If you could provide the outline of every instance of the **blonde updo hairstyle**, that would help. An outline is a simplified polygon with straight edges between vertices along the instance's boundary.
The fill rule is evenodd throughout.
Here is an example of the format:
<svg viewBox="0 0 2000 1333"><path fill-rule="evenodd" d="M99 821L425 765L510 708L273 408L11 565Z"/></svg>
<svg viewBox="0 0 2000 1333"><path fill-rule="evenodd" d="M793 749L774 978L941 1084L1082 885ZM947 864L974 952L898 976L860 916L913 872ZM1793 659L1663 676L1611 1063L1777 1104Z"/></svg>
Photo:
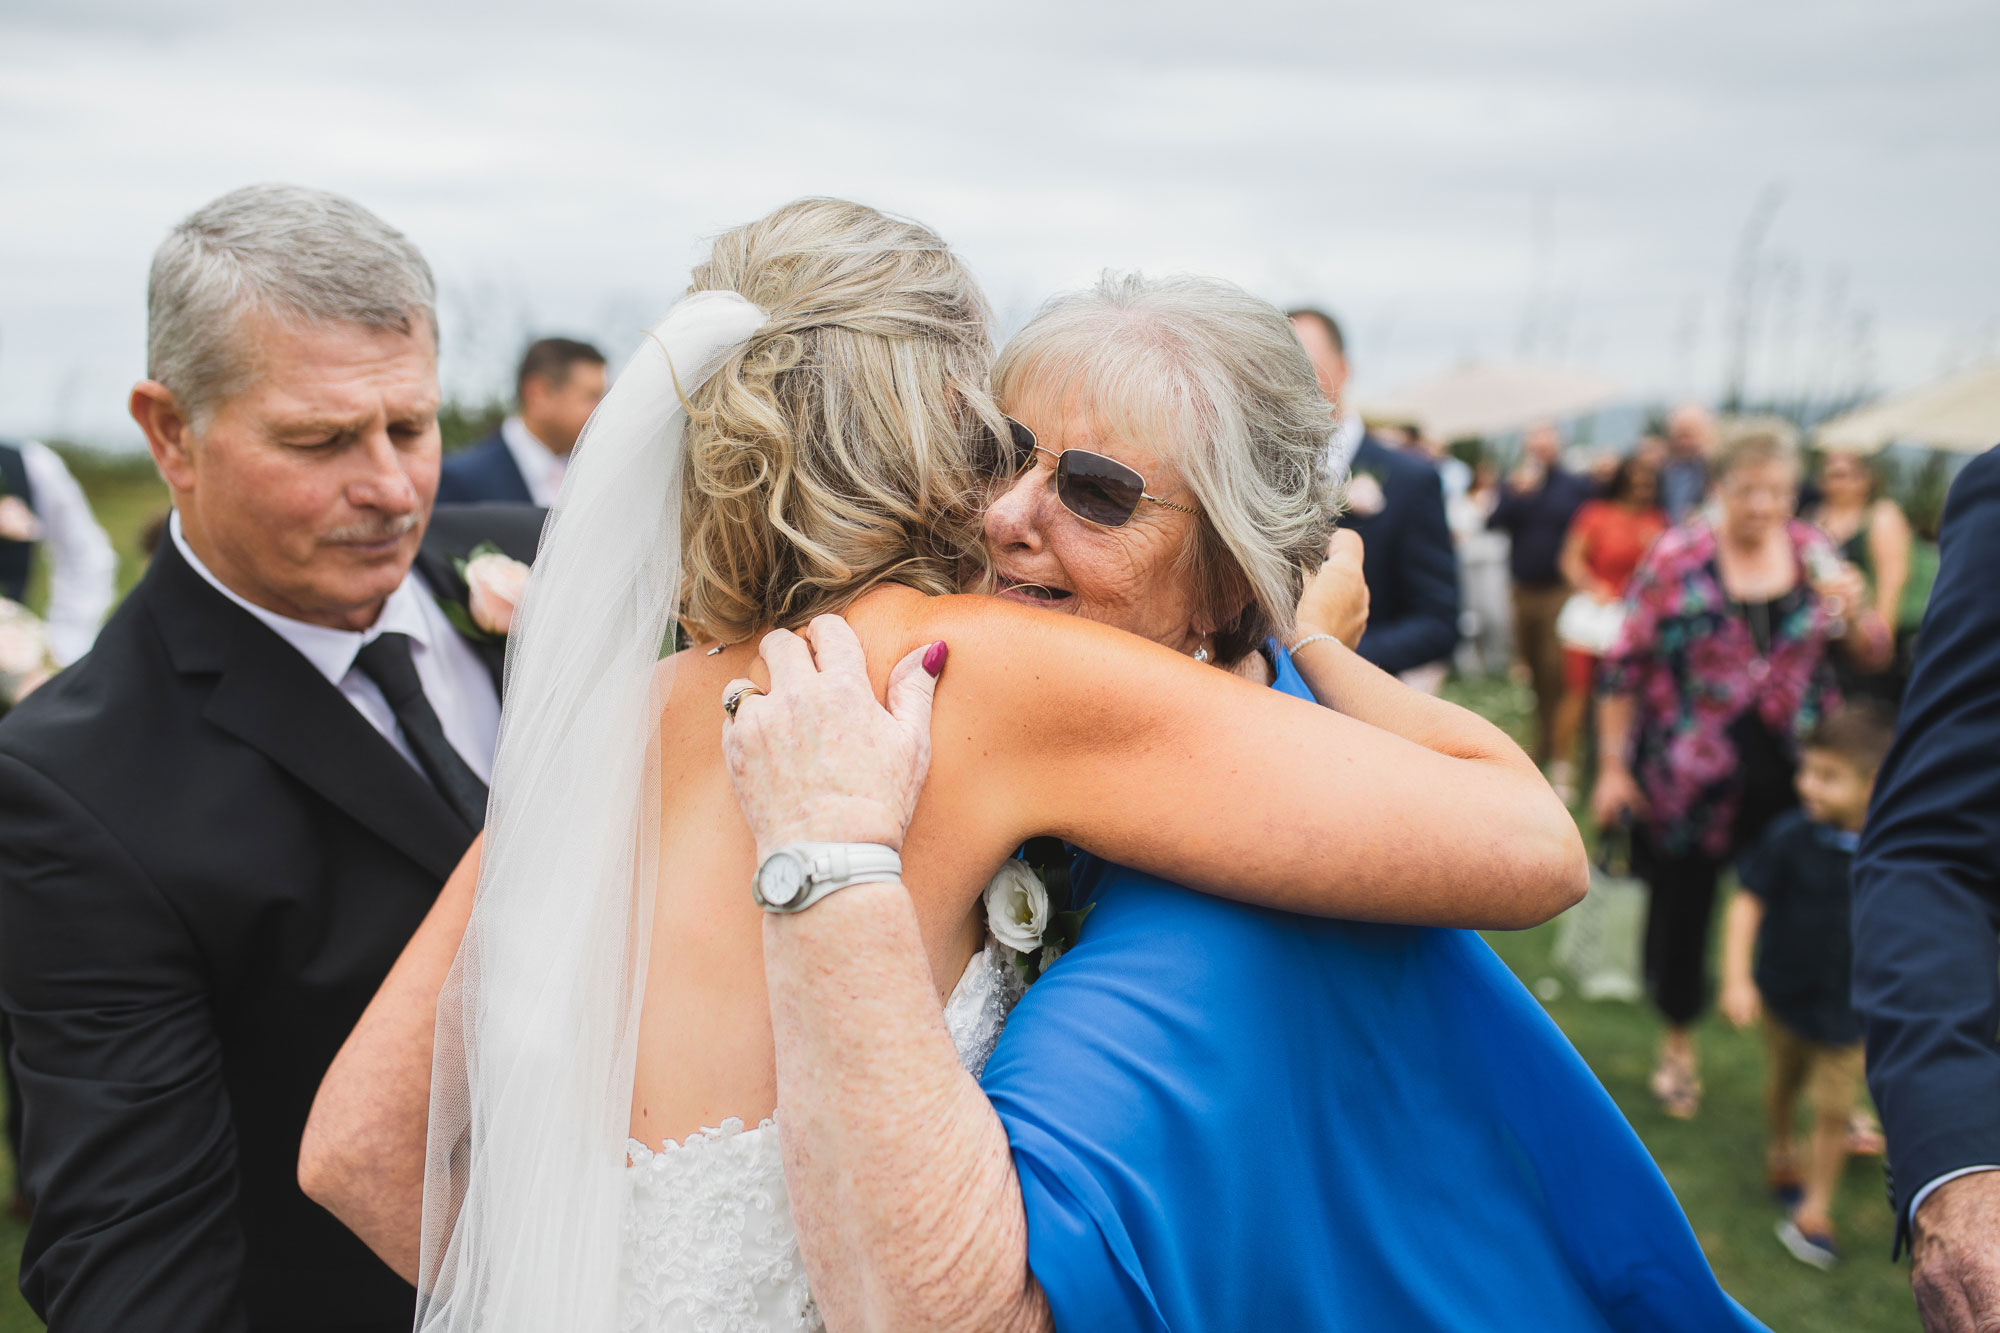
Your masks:
<svg viewBox="0 0 2000 1333"><path fill-rule="evenodd" d="M1189 275L1158 278L1106 272L1095 288L1055 297L1006 345L994 369L994 388L1005 405L1032 400L1064 413L1083 411L1112 436L1146 444L1174 467L1198 513L1192 540L1180 554L1180 571L1214 625L1214 658L1225 667L1239 661L1271 636L1289 637L1305 578L1321 564L1336 509L1324 465L1336 419L1291 323L1279 309L1225 280Z"/></svg>
<svg viewBox="0 0 2000 1333"><path fill-rule="evenodd" d="M689 291L736 291L768 313L768 323L689 398L684 485L684 624L699 639L736 641L764 627L797 627L886 581L931 594L950 594L984 571L980 513L985 488L975 460L1004 424L987 388L993 353L988 306L970 274L940 238L921 225L838 199L804 199L718 237L708 260L694 270Z"/></svg>

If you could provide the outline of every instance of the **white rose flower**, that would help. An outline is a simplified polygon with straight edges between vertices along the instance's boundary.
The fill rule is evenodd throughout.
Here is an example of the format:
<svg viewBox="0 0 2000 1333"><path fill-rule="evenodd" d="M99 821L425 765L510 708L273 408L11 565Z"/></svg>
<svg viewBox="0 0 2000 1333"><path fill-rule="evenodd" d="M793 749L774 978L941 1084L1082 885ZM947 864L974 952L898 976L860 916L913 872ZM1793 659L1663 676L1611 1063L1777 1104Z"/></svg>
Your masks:
<svg viewBox="0 0 2000 1333"><path fill-rule="evenodd" d="M1050 904L1046 887L1025 861L1008 860L993 877L983 894L989 930L998 943L1018 953L1029 953L1040 947L1050 919Z"/></svg>
<svg viewBox="0 0 2000 1333"><path fill-rule="evenodd" d="M518 602L530 575L530 566L502 554L489 553L475 557L465 564L464 574L469 590L469 612L474 623L483 631L503 637L509 633Z"/></svg>

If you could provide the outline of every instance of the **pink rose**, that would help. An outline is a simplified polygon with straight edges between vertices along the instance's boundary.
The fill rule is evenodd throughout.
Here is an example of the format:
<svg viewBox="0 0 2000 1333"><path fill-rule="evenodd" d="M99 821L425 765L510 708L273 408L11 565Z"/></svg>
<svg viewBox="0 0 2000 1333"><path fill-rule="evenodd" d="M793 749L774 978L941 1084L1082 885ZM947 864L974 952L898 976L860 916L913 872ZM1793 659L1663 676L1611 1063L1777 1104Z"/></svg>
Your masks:
<svg viewBox="0 0 2000 1333"><path fill-rule="evenodd" d="M1346 507L1349 512L1362 517L1371 516L1382 512L1386 504L1386 497L1380 482L1372 473L1363 471L1352 474L1348 481L1345 492Z"/></svg>
<svg viewBox="0 0 2000 1333"><path fill-rule="evenodd" d="M503 637L510 632L517 605L531 572L528 565L499 553L487 553L467 561L464 571L469 590L469 612L474 623L485 632Z"/></svg>

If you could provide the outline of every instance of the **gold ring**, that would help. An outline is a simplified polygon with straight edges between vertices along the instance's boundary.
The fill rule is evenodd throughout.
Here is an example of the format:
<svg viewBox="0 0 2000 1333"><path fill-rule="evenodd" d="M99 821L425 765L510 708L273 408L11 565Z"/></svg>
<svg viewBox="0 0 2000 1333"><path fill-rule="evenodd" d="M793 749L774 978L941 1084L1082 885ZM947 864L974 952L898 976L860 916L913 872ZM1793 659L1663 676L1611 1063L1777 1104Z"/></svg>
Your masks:
<svg viewBox="0 0 2000 1333"><path fill-rule="evenodd" d="M752 684L741 687L729 694L722 703L727 719L734 720L741 702L748 695L765 695L766 691Z"/></svg>

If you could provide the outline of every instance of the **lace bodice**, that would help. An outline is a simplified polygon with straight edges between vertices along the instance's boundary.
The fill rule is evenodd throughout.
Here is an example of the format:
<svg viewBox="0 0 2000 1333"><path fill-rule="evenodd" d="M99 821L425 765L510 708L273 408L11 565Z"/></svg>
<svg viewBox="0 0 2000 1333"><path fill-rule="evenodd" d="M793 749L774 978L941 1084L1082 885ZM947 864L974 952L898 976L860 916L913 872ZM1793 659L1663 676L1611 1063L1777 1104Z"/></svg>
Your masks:
<svg viewBox="0 0 2000 1333"><path fill-rule="evenodd" d="M624 1333L773 1333L777 1330L819 1330L824 1327L812 1302L790 1211L776 1124L770 1119L748 1130L738 1118L655 1151L634 1140L628 1142L630 1194L625 1209L620 1272L620 1326ZM976 1077L982 1071L1021 988L1019 976L991 943L972 960L946 1003L945 1019L964 1066Z"/></svg>

